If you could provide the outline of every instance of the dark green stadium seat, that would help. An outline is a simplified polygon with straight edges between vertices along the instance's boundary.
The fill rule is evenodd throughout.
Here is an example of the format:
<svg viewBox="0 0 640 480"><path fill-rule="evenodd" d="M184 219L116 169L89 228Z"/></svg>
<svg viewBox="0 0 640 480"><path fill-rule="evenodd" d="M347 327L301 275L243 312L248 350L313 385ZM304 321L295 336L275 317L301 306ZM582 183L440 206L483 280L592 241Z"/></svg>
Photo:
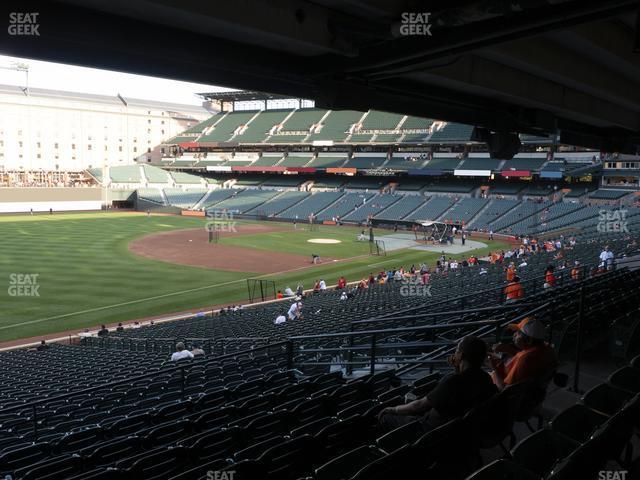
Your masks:
<svg viewBox="0 0 640 480"><path fill-rule="evenodd" d="M547 475L555 463L559 460L566 457L578 447L580 443L550 429L542 429L532 434L518 442L510 451L512 459L529 470L543 477Z"/></svg>
<svg viewBox="0 0 640 480"><path fill-rule="evenodd" d="M512 461L505 459L500 459L488 464L467 478L467 480L542 480L542 477L520 465Z"/></svg>

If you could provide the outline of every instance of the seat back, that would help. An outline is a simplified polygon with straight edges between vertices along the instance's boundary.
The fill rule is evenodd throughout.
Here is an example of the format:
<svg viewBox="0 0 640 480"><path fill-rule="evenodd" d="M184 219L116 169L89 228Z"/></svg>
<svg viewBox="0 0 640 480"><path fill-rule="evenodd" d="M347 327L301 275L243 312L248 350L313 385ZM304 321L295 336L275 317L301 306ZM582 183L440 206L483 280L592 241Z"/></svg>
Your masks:
<svg viewBox="0 0 640 480"><path fill-rule="evenodd" d="M377 446L386 453L390 453L408 444L411 444L423 435L424 435L425 431L421 421L417 420L399 427L378 438L376 441Z"/></svg>
<svg viewBox="0 0 640 480"><path fill-rule="evenodd" d="M146 480L156 480L165 479L169 476L176 474L182 471L187 463L186 449L180 447L172 448L160 448L147 452L133 463L128 470L128 473L131 478L143 478Z"/></svg>
<svg viewBox="0 0 640 480"><path fill-rule="evenodd" d="M541 476L547 475L555 463L560 459L564 458L577 449L580 443L550 429L541 429L520 441L511 451L511 456L515 461L531 471Z"/></svg>
<svg viewBox="0 0 640 480"><path fill-rule="evenodd" d="M316 469L313 476L317 480L336 480L349 479L356 473L370 463L382 457L384 453L368 444L357 448L330 460Z"/></svg>
<svg viewBox="0 0 640 480"><path fill-rule="evenodd" d="M196 441L190 444L189 449L193 456L197 458L201 461L211 461L216 459L229 457L231 454L244 446L244 439L242 435L242 430L238 427L232 427L230 428L217 430L200 435Z"/></svg>
<svg viewBox="0 0 640 480"><path fill-rule="evenodd" d="M102 466L109 465L120 459L129 457L136 454L141 448L141 442L138 437L133 436L115 439L96 445L92 449L88 449L86 455L86 461L89 466Z"/></svg>
<svg viewBox="0 0 640 480"><path fill-rule="evenodd" d="M312 473L312 465L320 450L318 443L314 438L308 435L305 435L287 440L270 448L263 453L258 460L265 468L266 479L283 479L294 480L304 475Z"/></svg>
<svg viewBox="0 0 640 480"><path fill-rule="evenodd" d="M15 477L24 480L65 480L81 471L82 465L81 457L66 455L56 457L52 457L15 472Z"/></svg>

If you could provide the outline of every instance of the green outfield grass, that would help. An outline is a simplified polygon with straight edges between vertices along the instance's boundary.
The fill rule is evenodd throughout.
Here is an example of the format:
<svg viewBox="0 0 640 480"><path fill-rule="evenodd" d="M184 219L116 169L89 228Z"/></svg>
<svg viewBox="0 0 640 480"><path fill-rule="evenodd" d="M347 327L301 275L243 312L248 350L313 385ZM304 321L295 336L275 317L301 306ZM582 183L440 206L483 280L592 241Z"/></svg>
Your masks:
<svg viewBox="0 0 640 480"><path fill-rule="evenodd" d="M143 258L128 252L128 242L140 236L169 230L204 227L204 219L174 216L150 216L128 213L92 213L0 217L0 341L4 341L64 331L180 311L204 309L219 304L244 301L247 297L246 279L260 276L251 272L228 272L176 265ZM223 238L222 242L267 250L306 254L312 251L324 256L344 259L361 256L351 260L327 263L282 275L260 277L274 280L278 289L301 282L309 289L315 279L323 278L333 284L342 273L350 280L357 280L372 271L420 262L434 263L437 255L411 250L401 250L384 257L369 257L367 243L354 241L358 228L320 226L318 232L294 231L291 224L286 224L291 231ZM24 274L37 274L37 296L12 296L11 281ZM344 242L337 245L312 245L305 241L310 238L336 238ZM488 248L476 251L479 256L503 245L493 241Z"/></svg>

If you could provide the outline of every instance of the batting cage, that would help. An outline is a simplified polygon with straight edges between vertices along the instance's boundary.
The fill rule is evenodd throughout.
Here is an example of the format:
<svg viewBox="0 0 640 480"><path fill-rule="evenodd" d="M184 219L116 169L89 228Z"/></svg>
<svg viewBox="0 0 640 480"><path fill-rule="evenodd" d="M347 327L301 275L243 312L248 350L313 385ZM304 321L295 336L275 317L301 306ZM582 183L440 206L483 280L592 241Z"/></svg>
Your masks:
<svg viewBox="0 0 640 480"><path fill-rule="evenodd" d="M371 219L371 226L386 229L392 229L394 233L399 232L399 237L406 238L407 233L412 232L417 242L427 244L439 244L446 243L448 237L453 235L453 227L460 229L462 225L449 222L442 222L427 220L417 220L409 221L382 219ZM384 238L393 238L393 234L386 234Z"/></svg>
<svg viewBox="0 0 640 480"><path fill-rule="evenodd" d="M382 256L386 256L386 251L385 242L381 240L374 240L373 242L369 242L370 255Z"/></svg>

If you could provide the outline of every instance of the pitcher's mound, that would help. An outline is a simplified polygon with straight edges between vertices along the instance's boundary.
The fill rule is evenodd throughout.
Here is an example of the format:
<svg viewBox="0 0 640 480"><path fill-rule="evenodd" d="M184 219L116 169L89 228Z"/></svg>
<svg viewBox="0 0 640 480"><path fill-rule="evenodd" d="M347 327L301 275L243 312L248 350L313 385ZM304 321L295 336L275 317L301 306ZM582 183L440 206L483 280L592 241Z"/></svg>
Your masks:
<svg viewBox="0 0 640 480"><path fill-rule="evenodd" d="M308 239L307 241L308 243L325 244L335 244L342 243L341 240L333 239L318 238L316 239Z"/></svg>

